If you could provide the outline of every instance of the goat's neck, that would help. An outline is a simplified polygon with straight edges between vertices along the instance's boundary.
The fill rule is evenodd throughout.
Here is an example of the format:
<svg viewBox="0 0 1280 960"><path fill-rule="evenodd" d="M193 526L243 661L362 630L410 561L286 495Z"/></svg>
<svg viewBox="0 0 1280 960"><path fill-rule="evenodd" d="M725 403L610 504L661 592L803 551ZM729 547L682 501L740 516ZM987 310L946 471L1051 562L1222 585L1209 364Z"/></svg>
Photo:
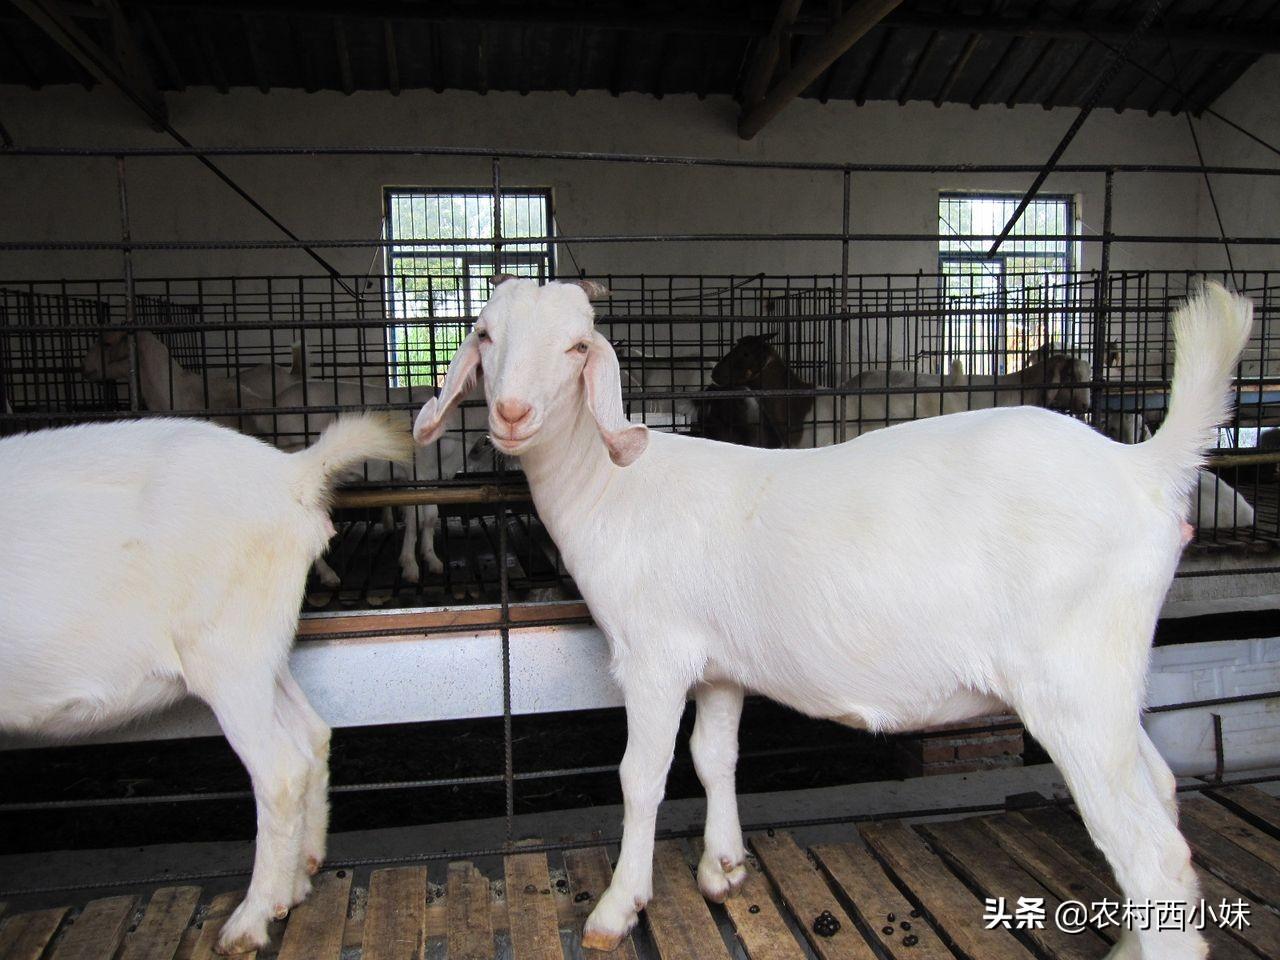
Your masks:
<svg viewBox="0 0 1280 960"><path fill-rule="evenodd" d="M191 385L186 381L199 378L188 372L173 360L164 344L152 335L140 334L137 338L139 384L148 409L155 411L171 411L185 388Z"/></svg>
<svg viewBox="0 0 1280 960"><path fill-rule="evenodd" d="M801 394L796 396L759 398L760 408L773 430L777 432L780 446L793 446L802 436L806 421L814 405L814 396ZM762 367L753 386L759 389L811 389L813 385L802 378L784 361L775 353L771 353Z"/></svg>
<svg viewBox="0 0 1280 960"><path fill-rule="evenodd" d="M784 361L775 353L771 353L757 375L754 386L759 389L799 388L803 389L814 386L802 378Z"/></svg>
<svg viewBox="0 0 1280 960"><path fill-rule="evenodd" d="M526 475L539 516L558 544L570 531L571 525L594 512L617 469L610 460L594 419L584 403L579 404L575 418L567 428L552 431L536 446L520 457L522 469Z"/></svg>

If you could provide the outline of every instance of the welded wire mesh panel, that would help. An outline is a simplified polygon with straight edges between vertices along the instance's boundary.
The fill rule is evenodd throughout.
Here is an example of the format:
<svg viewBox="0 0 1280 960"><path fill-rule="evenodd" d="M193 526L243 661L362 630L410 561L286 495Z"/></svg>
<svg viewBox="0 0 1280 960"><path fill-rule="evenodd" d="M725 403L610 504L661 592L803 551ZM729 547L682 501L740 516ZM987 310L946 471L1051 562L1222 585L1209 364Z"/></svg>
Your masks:
<svg viewBox="0 0 1280 960"><path fill-rule="evenodd" d="M1023 269L1012 256L998 268L962 258L937 274L604 276L613 295L596 303L598 328L616 345L629 415L655 428L765 446L820 446L905 420L976 407L1032 402L1064 411L1123 441L1135 442L1163 420L1173 359L1168 317L1201 277L1187 272L1139 271L1053 274ZM87 419L167 413L211 417L291 450L312 439L339 410L383 409L409 423L448 366L458 341L490 294L488 266L422 276L137 278L133 301L141 390L138 412L131 411L127 373L88 377L83 364L103 324L123 328L130 313L121 281L0 284L0 370L7 431ZM504 567L516 600L577 596L533 510L510 508L505 534L492 504L446 505L432 534L444 571L407 574L400 547L411 514L419 522L426 505L342 516L330 560L342 587L311 590L313 605L323 608L414 603L492 602ZM519 482L517 462L500 460L487 442L487 410L480 400L463 408L458 426L404 470L370 464L358 486L373 491L465 488ZM1253 450L1280 421L1279 345L1274 318L1280 285L1269 273L1234 277L1256 299L1259 320L1241 367L1238 413L1220 437L1224 449ZM1226 473L1199 533L1200 543L1278 540L1274 470ZM751 338L764 339L788 378L739 384L714 372ZM741 410L745 393L752 421L716 435ZM397 347L406 329L419 335L413 352ZM505 563L498 560L500 532L510 544Z"/></svg>
<svg viewBox="0 0 1280 960"><path fill-rule="evenodd" d="M1065 196L1040 196L1031 201L996 254L989 251L989 241L965 239L965 235L996 235L1014 213L1020 199L1018 195L942 193L939 200L939 265L947 307L944 348L946 365L959 360L969 373L984 375L1017 372L1033 352L1045 345L1060 349L1072 335L1071 310L1077 299L1071 269L1074 260L1072 242L1060 238L1073 230L1073 200Z"/></svg>
<svg viewBox="0 0 1280 960"><path fill-rule="evenodd" d="M467 329L467 318L475 316L489 297L490 278L501 273L545 279L553 275L553 249L549 243L511 242L523 237L546 237L552 222L550 191L504 191L501 198L501 221L496 223L493 192L474 190L427 190L394 188L387 191L387 232L391 244L387 249L388 302L392 322L389 338L393 362L390 378L393 386L436 385ZM433 241L430 247L414 241Z"/></svg>

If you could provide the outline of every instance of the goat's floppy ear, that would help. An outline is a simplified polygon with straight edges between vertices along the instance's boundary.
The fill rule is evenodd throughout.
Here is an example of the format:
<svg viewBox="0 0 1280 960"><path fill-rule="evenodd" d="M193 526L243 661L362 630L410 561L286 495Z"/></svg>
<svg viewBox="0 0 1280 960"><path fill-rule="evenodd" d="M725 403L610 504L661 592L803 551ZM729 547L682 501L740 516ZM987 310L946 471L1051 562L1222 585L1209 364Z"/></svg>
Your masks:
<svg viewBox="0 0 1280 960"><path fill-rule="evenodd" d="M621 397L620 369L616 355L607 339L598 332L594 332L583 373L586 401L608 450L613 463L621 467L629 466L645 451L648 441L648 428L642 425L633 424L626 419Z"/></svg>
<svg viewBox="0 0 1280 960"><path fill-rule="evenodd" d="M606 285L596 281L585 279L566 281L567 282L580 287L586 294L590 301L606 299L612 296L612 291Z"/></svg>
<svg viewBox="0 0 1280 960"><path fill-rule="evenodd" d="M465 338L452 359L440 395L429 400L423 406L415 420L413 431L414 440L420 445L426 446L439 438L444 429L446 416L474 389L480 370L479 340L474 330Z"/></svg>

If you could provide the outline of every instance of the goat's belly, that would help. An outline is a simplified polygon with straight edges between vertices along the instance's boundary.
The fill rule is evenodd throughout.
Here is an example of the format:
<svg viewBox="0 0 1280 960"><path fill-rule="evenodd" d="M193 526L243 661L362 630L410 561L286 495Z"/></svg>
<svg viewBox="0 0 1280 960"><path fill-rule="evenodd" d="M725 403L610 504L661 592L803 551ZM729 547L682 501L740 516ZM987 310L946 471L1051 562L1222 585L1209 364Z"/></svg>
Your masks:
<svg viewBox="0 0 1280 960"><path fill-rule="evenodd" d="M13 731L39 734L55 738L68 738L118 726L169 706L187 693L185 685L179 677L149 674L124 683L91 680L78 684L69 684L58 690L36 689L8 696L0 717L0 727Z"/></svg>

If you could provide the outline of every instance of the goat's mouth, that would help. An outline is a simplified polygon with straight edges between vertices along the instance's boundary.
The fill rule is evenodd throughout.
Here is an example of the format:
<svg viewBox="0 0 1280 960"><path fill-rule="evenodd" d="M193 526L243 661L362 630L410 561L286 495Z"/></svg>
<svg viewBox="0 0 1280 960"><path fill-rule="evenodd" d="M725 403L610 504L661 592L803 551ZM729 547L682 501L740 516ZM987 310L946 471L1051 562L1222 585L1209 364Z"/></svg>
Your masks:
<svg viewBox="0 0 1280 960"><path fill-rule="evenodd" d="M495 430L491 423L489 433L489 438L493 447L503 454L509 456L518 456L529 444L539 431L536 425L533 429L524 431L522 435L507 435Z"/></svg>

